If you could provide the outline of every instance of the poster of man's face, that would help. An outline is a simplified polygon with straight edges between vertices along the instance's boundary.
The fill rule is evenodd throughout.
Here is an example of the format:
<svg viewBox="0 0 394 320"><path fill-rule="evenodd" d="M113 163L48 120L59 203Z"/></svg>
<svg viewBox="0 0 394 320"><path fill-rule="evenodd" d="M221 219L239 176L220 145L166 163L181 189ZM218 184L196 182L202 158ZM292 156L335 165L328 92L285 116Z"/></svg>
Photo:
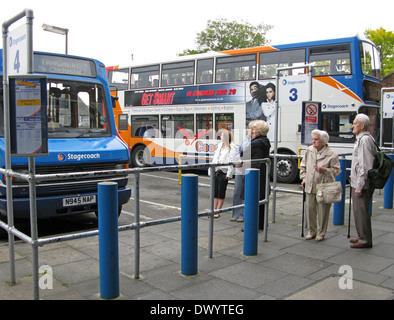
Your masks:
<svg viewBox="0 0 394 320"><path fill-rule="evenodd" d="M246 128L252 120L263 120L267 122L270 128L268 133L268 137L271 141L274 139L275 125L275 115L276 107L275 103L276 99L276 87L274 83L268 82L264 84L256 81L249 83L249 90L251 99L246 103Z"/></svg>

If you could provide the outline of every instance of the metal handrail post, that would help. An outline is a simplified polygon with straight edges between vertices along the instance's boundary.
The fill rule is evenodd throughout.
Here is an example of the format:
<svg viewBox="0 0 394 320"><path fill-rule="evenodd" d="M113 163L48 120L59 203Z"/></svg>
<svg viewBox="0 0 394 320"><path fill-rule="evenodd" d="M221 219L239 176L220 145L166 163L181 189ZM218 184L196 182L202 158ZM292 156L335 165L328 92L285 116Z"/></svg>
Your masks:
<svg viewBox="0 0 394 320"><path fill-rule="evenodd" d="M264 242L267 242L267 238L268 220L269 200L270 189L270 185L269 180L271 166L270 165L270 161L266 162L268 163L265 163L266 168L266 172L265 183L266 183L265 190L265 199L267 202L263 205L265 206L264 215Z"/></svg>
<svg viewBox="0 0 394 320"><path fill-rule="evenodd" d="M35 173L35 157L28 157L29 165L29 177L30 175L29 184L30 211L30 219L32 252L33 284L33 296L35 300L39 300L39 287L38 283L39 279L38 272L39 274L39 265L38 242L37 244L38 236L37 214L36 197L36 183L34 179Z"/></svg>
<svg viewBox="0 0 394 320"><path fill-rule="evenodd" d="M275 104L276 102L276 111L275 109L276 115L275 123L274 140L274 149L273 182L273 203L272 218L272 222L275 223L276 207L276 197L277 175L277 161L278 139L279 117L279 109L280 105L279 100L279 92L280 88L279 84L280 72L288 70L297 69L301 67L308 68L308 73L310 77L310 81L309 100L310 102L312 99L312 70L313 64L306 64L302 66L281 67L276 69L276 93L275 95L276 99Z"/></svg>
<svg viewBox="0 0 394 320"><path fill-rule="evenodd" d="M277 175L277 160L278 138L279 114L279 71L277 68L276 75L276 93L275 95L276 99L275 104L276 102L275 115L275 122L274 141L275 139L274 146L274 153L273 174L273 191L272 212L272 223L275 223L276 209L276 197Z"/></svg>
<svg viewBox="0 0 394 320"><path fill-rule="evenodd" d="M135 251L134 272L134 278L139 279L140 254L140 210L139 206L140 198L139 200L140 194L140 173L136 172L134 176L134 209L135 213L134 217L134 221L137 227L136 226L135 233Z"/></svg>
<svg viewBox="0 0 394 320"><path fill-rule="evenodd" d="M208 249L208 257L211 258L213 257L213 242L214 222L214 218L213 220L214 212L214 200L215 180L215 171L214 167L212 167L207 170L211 170L210 179L210 186L211 184L210 193L210 212L211 210L209 217L210 217L209 222L209 230Z"/></svg>

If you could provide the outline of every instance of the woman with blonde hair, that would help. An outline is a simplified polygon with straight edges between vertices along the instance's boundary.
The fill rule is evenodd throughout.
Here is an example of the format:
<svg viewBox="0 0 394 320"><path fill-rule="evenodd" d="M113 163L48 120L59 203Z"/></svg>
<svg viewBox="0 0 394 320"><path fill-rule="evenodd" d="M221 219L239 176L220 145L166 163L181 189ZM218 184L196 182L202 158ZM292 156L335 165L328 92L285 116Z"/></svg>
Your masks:
<svg viewBox="0 0 394 320"><path fill-rule="evenodd" d="M214 206L214 211L222 208L225 198L228 181L232 179L234 171L233 165L228 165L226 166L219 166L215 167L215 183ZM215 152L212 163L226 163L233 162L235 158L236 148L233 142L232 132L224 128L221 135L221 142ZM220 217L220 214L215 214L214 218ZM211 174L211 167L208 174Z"/></svg>

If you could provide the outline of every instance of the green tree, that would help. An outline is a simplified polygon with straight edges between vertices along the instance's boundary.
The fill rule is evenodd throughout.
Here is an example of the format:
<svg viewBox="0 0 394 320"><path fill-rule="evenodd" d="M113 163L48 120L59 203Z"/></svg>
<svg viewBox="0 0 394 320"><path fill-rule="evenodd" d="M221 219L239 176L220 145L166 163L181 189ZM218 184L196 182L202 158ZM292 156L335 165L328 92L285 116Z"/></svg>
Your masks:
<svg viewBox="0 0 394 320"><path fill-rule="evenodd" d="M370 40L378 47L380 51L382 71L382 77L394 71L394 33L391 31L387 31L382 27L376 30L368 29L363 34Z"/></svg>
<svg viewBox="0 0 394 320"><path fill-rule="evenodd" d="M272 29L272 26L261 23L256 26L254 26L247 22L227 21L227 19L218 19L216 20L208 20L207 27L206 29L197 34L195 42L197 45L197 49L188 49L179 54L180 56L192 54L203 53L210 51L222 51L227 50L261 46L262 46L270 42L266 37L267 32Z"/></svg>

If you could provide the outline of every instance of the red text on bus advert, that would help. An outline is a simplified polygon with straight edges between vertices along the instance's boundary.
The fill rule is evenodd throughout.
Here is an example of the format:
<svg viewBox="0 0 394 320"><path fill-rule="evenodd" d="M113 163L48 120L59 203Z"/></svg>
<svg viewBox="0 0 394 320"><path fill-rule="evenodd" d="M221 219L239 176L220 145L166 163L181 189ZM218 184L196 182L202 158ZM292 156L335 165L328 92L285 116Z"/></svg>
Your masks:
<svg viewBox="0 0 394 320"><path fill-rule="evenodd" d="M155 92L157 93L144 93L142 96L141 101L141 105L163 105L172 104L175 93L176 92L161 93Z"/></svg>

